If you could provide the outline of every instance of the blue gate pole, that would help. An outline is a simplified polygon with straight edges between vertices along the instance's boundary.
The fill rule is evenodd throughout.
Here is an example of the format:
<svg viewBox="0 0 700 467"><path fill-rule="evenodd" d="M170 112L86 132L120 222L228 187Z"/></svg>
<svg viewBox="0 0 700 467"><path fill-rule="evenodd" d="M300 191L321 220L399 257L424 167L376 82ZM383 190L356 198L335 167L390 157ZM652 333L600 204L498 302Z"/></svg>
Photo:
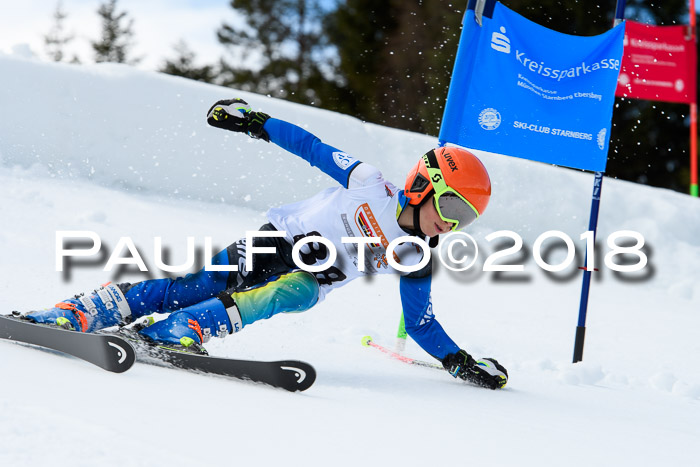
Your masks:
<svg viewBox="0 0 700 467"><path fill-rule="evenodd" d="M576 331L574 348L573 363L582 362L585 334L585 327L589 294L590 287L591 273L588 269L588 258L586 254L582 286L578 320ZM603 172L596 172L595 174L590 216L588 230L593 232L593 238L594 246L597 232L598 217L603 177ZM626 0L618 0L617 2L614 26L617 26L624 18L624 12Z"/></svg>
<svg viewBox="0 0 700 467"><path fill-rule="evenodd" d="M582 362L585 334L585 327L589 294L591 276L591 272L588 268L588 254L586 254L579 310L578 323L576 329L573 363ZM602 187L603 176L603 172L596 172L595 174L591 208L588 230L593 232L593 242L594 246L597 230L598 217L600 202L600 195Z"/></svg>

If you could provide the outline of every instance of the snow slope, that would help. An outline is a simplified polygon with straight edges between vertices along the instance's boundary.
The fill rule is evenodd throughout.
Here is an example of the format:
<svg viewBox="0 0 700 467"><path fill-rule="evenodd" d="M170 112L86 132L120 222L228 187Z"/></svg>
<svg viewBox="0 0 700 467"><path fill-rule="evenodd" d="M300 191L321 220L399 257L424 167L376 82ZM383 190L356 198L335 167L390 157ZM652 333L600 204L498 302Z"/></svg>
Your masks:
<svg viewBox="0 0 700 467"><path fill-rule="evenodd" d="M349 284L306 313L273 318L206 347L215 355L265 359L296 358L312 362L320 375L314 387L301 394L137 364L127 374L113 375L74 359L7 342L0 343L0 466L136 465L445 465L697 465L700 409L700 202L680 194L609 179L604 181L600 218L598 272L591 289L584 363L570 364L580 291L579 261L561 273L546 275L537 268L531 253L535 239L546 230L560 230L571 236L582 253L592 185L592 175L502 156L479 153L493 178L493 199L486 214L470 231L482 248L475 270L463 273L436 272L433 297L437 316L450 335L473 354L497 357L510 371L509 386L497 392L466 386L441 372L402 365L359 345L364 334L391 348L399 316L398 277L378 277ZM222 248L265 222L266 208L306 197L333 183L329 178L275 146L207 127L203 117L214 100L241 95L255 107L303 126L333 145L379 167L399 186L416 157L435 145L435 138L363 123L350 117L268 98L115 65L76 66L43 63L0 55L0 312L43 307L109 280L134 281L149 277L135 270L104 272L102 268L120 237L131 237L155 278L153 237L162 236L172 264L184 263L186 236L194 236L200 249L206 235ZM641 274L614 274L602 263L607 235L620 230L636 230L645 237L650 263ZM55 231L88 229L101 235L104 257L62 273L55 271ZM526 266L523 273L494 274L477 271L488 254L502 248L483 239L497 230L514 230L524 239L526 254L509 257ZM418 358L429 358L411 341L405 353ZM556 263L562 251L555 251L549 262Z"/></svg>

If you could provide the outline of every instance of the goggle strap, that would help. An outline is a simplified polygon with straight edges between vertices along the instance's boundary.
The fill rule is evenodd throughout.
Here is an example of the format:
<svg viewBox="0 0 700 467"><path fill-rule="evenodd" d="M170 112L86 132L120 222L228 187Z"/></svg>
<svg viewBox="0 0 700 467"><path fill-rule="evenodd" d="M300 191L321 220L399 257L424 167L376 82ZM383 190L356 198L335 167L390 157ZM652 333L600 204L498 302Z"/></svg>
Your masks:
<svg viewBox="0 0 700 467"><path fill-rule="evenodd" d="M448 187L445 181L436 156L434 150L432 150L424 154L423 158L425 163L429 178L433 186L435 193L440 193Z"/></svg>
<svg viewBox="0 0 700 467"><path fill-rule="evenodd" d="M422 235L424 235L421 229L420 224L420 207L422 206L418 205L420 206L415 206L413 210L413 219L414 229Z"/></svg>

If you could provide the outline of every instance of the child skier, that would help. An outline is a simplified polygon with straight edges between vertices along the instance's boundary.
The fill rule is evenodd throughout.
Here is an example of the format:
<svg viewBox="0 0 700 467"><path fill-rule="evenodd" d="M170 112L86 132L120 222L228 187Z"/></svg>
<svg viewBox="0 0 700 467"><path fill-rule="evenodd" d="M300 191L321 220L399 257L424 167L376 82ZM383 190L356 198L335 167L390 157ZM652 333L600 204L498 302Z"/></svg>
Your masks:
<svg viewBox="0 0 700 467"><path fill-rule="evenodd" d="M432 150L425 154L409 172L403 191L386 181L378 169L320 141L316 136L294 125L255 111L241 98L217 101L208 111L207 121L210 126L241 133L276 144L322 170L342 186L326 189L310 199L268 210L268 221L249 245L243 238L215 255L210 264L220 266L216 272L203 270L180 278L149 280L132 284L106 284L89 296L80 295L62 302L50 309L29 312L24 317L37 323L57 325L84 333L127 323L156 312L170 313L168 319L139 325L138 334L150 342L186 352L206 352L201 345L214 336L222 337L239 331L253 322L281 313L305 311L323 299L328 292L366 274L399 273L401 298L407 333L427 352L440 361L451 375L494 389L503 387L507 381L507 371L494 359L476 360L449 338L434 316L431 301L431 262L425 264L423 251L416 243L428 237L433 248L440 234L465 228L484 212L490 197L490 179L482 163L468 151L452 147ZM312 273L301 269L293 260L296 253L307 266L330 263L331 252L320 238L311 239L293 253L294 244L307 237L323 237L336 247L337 259L322 271ZM408 235L414 238L395 247L391 259L385 255L391 240ZM251 268L246 262L246 252L256 248ZM229 265L238 265L237 272L223 271ZM419 270L408 273L398 271L412 266Z"/></svg>

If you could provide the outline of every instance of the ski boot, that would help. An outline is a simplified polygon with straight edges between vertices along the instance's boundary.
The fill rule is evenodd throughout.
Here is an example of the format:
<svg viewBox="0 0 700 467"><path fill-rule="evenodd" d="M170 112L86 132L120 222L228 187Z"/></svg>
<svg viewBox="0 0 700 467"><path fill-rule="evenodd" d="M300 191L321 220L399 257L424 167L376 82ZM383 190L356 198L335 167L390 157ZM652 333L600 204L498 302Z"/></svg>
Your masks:
<svg viewBox="0 0 700 467"><path fill-rule="evenodd" d="M131 332L137 332L140 340L164 349L190 353L207 355L206 349L202 345L213 336L223 337L235 331L229 316L234 316L235 321L240 323L240 318L235 303L231 303L228 310L219 298L212 298L170 314L166 319L156 322L150 316L144 321L136 324Z"/></svg>
<svg viewBox="0 0 700 467"><path fill-rule="evenodd" d="M22 317L39 324L54 325L70 330L81 332L93 332L108 327L129 322L131 315L131 310L121 289L116 285L108 283L96 290L89 296L82 294L58 303L54 307L49 309L29 312Z"/></svg>
<svg viewBox="0 0 700 467"><path fill-rule="evenodd" d="M185 335L177 339L174 335L167 340L156 340L152 335L158 335L154 331L163 326L157 324L171 319L175 313L163 321L155 321L154 316L148 316L136 322L134 325L121 328L117 333L137 347L143 349L148 353L150 349L162 349L172 351L197 354L202 355L208 355L207 351L199 341L197 329L201 332L198 322L193 320L188 320L187 327L196 334L195 338ZM152 329L144 332L143 331L152 326L156 326ZM170 324L174 324L171 320ZM173 326L177 328L181 326Z"/></svg>

